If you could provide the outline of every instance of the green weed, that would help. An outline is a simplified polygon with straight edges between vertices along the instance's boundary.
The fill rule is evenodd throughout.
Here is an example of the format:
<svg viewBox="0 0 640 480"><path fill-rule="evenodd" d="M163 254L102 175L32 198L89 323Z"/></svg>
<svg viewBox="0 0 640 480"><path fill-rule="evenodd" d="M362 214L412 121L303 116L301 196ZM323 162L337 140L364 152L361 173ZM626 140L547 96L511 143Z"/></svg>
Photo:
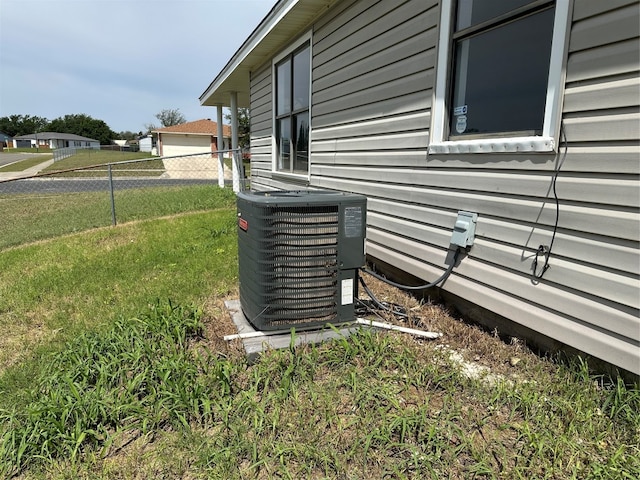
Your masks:
<svg viewBox="0 0 640 480"><path fill-rule="evenodd" d="M95 231L4 251L0 255L0 325L5 333L0 339L0 374L9 369L9 375L0 376L0 392L11 391L0 395L0 405L12 402L21 385L28 385L41 353L56 348L79 333L104 329L119 316L132 316L147 304L153 304L157 298L179 298L182 303L204 304L208 298L226 295L237 277L237 248L235 232L220 236L214 240L207 233L209 229L224 228L236 217L229 209L183 215L165 219L148 221ZM35 354L35 366L28 360Z"/></svg>
<svg viewBox="0 0 640 480"><path fill-rule="evenodd" d="M1 439L0 471L6 475L18 472L26 465L63 457L73 462L87 449L108 449L116 436L133 431L145 434L160 428L189 429L192 422L211 423L217 412L211 408L212 396L229 394L228 365L216 358L196 356L188 347L189 342L200 335L202 327L199 310L174 305L170 303L154 305L146 314L129 320L119 320L107 334L88 333L80 336L55 355L36 381L25 409L1 412L5 425Z"/></svg>
<svg viewBox="0 0 640 480"><path fill-rule="evenodd" d="M149 433L160 439L179 434L182 443L173 442L174 453L166 457L159 451L154 458L162 471L199 478L436 478L637 478L640 466L636 439L637 417L616 419L602 409L610 395L617 396L619 406L638 396L635 389L606 390L579 382L580 373L560 368L556 378L537 376L535 381L494 388L462 376L454 367L421 355L418 347L404 336L364 331L336 342L267 352L252 366L240 359L198 354L188 348L201 334L196 310L163 304L146 315L121 323L108 336L84 336L54 359L25 413L4 412L4 458L16 462L39 461L46 472L64 462L66 472L86 472L88 460L92 474L108 469L104 452L113 452L125 432ZM569 414L572 401L586 396L574 417ZM179 469L171 459L182 458Z"/></svg>

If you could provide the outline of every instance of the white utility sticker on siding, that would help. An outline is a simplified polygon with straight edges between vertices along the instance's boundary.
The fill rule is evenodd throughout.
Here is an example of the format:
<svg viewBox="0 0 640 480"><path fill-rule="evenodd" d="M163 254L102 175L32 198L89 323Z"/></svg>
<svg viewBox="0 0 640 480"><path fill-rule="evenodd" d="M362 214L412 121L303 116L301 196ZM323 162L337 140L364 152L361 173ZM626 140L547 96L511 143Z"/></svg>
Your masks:
<svg viewBox="0 0 640 480"><path fill-rule="evenodd" d="M341 304L344 305L353 304L353 279L346 279L341 281Z"/></svg>

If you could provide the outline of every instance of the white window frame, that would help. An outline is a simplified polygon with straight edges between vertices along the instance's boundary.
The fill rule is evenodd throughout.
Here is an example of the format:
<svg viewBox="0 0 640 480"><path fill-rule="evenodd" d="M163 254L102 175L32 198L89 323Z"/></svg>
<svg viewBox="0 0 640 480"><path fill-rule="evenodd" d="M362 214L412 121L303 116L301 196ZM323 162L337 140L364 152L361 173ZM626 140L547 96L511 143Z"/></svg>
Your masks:
<svg viewBox="0 0 640 480"><path fill-rule="evenodd" d="M272 141L272 172L278 175L294 177L300 179L310 179L311 171L311 145L312 127L311 123L312 111L312 87L313 81L312 77L313 49L312 32L310 31L300 37L293 43L272 59L271 73L272 83L272 133L271 137ZM277 153L278 155L276 132L277 134L276 123L277 114L276 109L277 93L276 76L277 64L286 57L306 43L309 43L310 60L309 64L310 68L309 103L309 143L308 150L309 154L308 163L308 169L306 174L283 171L277 169Z"/></svg>
<svg viewBox="0 0 640 480"><path fill-rule="evenodd" d="M451 74L449 67L452 50L452 33L454 0L442 0L442 4L436 70L436 80L433 99L429 149L429 154L466 153L535 152L552 152L557 149L562 109L563 90L565 78L565 54L568 44L568 37L572 0L556 0L549 73L542 136L508 137L459 140L447 140L447 104L448 86Z"/></svg>

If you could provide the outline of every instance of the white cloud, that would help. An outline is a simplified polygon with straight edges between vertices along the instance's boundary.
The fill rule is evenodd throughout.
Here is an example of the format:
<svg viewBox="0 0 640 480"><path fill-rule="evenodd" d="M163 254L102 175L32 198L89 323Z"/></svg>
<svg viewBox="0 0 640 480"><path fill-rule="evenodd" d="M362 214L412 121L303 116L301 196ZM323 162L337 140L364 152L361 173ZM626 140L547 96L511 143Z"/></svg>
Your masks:
<svg viewBox="0 0 640 480"><path fill-rule="evenodd" d="M114 130L142 130L145 124L154 122L156 113L165 108L177 108L190 120L215 116L214 109L200 107L198 98L243 42L272 7L276 0L1 0L0 5L0 116L15 114L39 115L51 119L67 114L84 113L104 121Z"/></svg>

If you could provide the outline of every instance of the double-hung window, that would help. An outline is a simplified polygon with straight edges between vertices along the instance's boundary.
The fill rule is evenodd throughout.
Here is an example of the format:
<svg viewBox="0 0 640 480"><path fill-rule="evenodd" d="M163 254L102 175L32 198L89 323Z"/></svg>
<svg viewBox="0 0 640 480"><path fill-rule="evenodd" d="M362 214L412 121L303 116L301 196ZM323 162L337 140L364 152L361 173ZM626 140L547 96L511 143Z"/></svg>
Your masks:
<svg viewBox="0 0 640 480"><path fill-rule="evenodd" d="M566 37L570 0L443 0L442 7L436 81L432 118L430 153L543 151L554 151L557 143L563 82L563 64L566 47Z"/></svg>
<svg viewBox="0 0 640 480"><path fill-rule="evenodd" d="M274 159L274 170L278 172L295 174L308 175L309 169L310 98L311 64L311 52L310 41L307 37L303 42L297 44L274 61L273 73L274 83Z"/></svg>

